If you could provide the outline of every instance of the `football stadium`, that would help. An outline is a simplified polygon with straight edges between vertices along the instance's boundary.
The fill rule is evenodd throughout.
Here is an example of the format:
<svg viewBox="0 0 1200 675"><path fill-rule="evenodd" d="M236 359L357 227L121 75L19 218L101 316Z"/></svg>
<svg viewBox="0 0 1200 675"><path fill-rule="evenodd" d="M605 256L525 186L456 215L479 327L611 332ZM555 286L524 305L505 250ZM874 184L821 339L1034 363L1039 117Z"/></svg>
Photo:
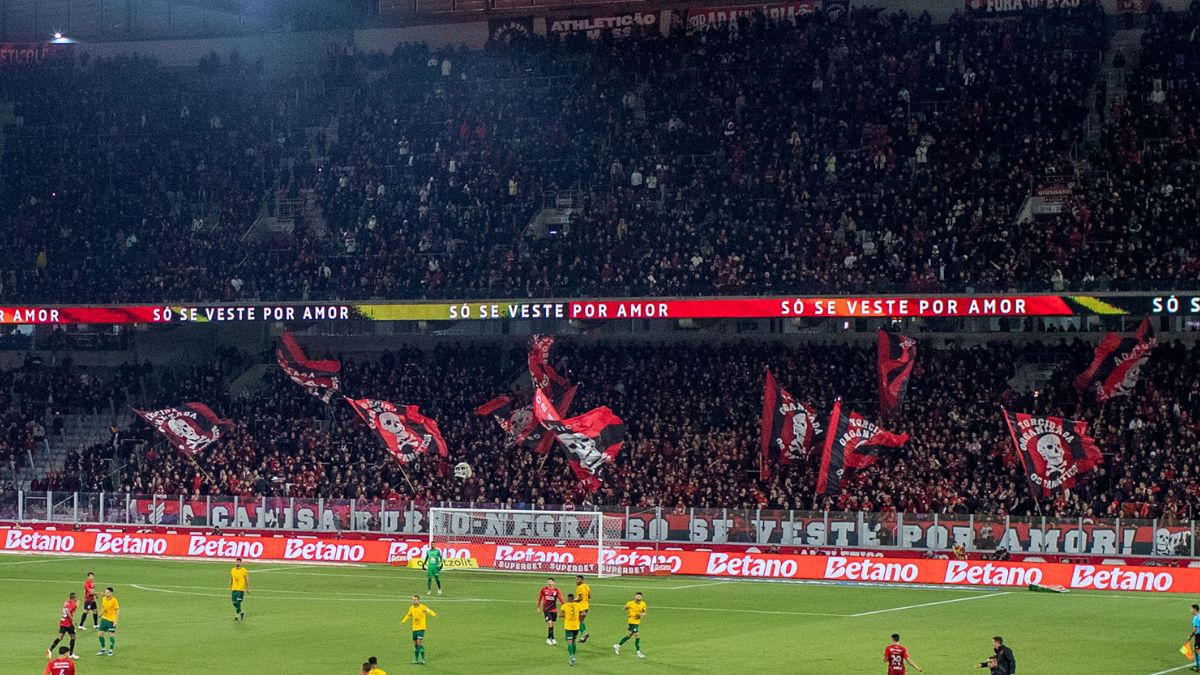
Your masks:
<svg viewBox="0 0 1200 675"><path fill-rule="evenodd" d="M676 673L1161 675L1200 670L1200 72L1200 0L133 0L0 0L0 674L115 674Z"/></svg>

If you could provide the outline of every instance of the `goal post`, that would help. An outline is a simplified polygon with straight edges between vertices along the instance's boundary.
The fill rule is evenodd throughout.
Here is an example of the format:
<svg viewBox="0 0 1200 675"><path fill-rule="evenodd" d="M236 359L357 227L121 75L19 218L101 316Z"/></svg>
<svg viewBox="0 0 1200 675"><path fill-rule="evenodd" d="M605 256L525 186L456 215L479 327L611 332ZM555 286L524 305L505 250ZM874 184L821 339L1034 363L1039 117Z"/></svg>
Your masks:
<svg viewBox="0 0 1200 675"><path fill-rule="evenodd" d="M619 576L629 566L622 566L616 555L623 536L623 518L598 512L454 508L431 507L428 512L429 546L442 549L494 547L493 569L532 572L586 574L602 577Z"/></svg>

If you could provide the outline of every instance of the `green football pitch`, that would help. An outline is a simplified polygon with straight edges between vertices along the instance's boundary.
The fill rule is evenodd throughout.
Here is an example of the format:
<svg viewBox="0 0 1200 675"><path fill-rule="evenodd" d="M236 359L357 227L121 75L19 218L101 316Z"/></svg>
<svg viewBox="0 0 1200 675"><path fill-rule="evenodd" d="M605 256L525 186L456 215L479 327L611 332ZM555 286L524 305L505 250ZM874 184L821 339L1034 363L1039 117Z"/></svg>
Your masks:
<svg viewBox="0 0 1200 675"><path fill-rule="evenodd" d="M357 674L361 663L374 654L389 674L417 669L432 673L555 673L569 670L560 621L557 647L545 644L545 625L534 603L543 575L457 571L444 574L445 594L426 601L439 615L430 622L426 643L428 666L413 666L409 629L399 624L412 593L425 590L424 572L386 567L338 567L251 563L245 622L235 624L227 590L229 564L184 561L0 556L0 674L41 673L66 594L80 591L85 571L95 570L98 588L112 585L122 606L115 657L97 657L97 635L91 628L78 634L78 673ZM965 590L730 581L688 577L590 579L595 599L587 622L592 638L579 648L577 671L601 673L883 673L882 652L892 632L899 632L915 661L929 673L968 673L990 651L992 634L1001 634L1017 653L1020 674L1146 674L1186 670L1187 663L1177 650L1189 632L1191 597L1174 595L1070 593L1064 595L995 590ZM624 635L623 603L642 590L649 608L643 624L644 661L636 658L631 640L616 656L611 645ZM570 575L557 575L564 593L575 585Z"/></svg>

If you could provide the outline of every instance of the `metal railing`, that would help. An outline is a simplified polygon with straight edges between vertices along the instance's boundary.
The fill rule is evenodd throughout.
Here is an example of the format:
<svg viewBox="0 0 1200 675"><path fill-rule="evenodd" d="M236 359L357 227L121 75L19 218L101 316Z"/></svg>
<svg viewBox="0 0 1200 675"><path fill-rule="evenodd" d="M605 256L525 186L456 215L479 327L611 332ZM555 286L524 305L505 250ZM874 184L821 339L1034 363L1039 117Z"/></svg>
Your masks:
<svg viewBox="0 0 1200 675"><path fill-rule="evenodd" d="M746 509L663 508L534 506L525 504L451 503L418 504L405 500L367 500L280 496L245 498L234 496L176 496L99 493L10 491L0 491L0 521L61 524L65 526L137 526L196 527L226 530L276 530L282 532L353 532L420 536L427 533L427 511L430 506L532 510L600 511L624 519L624 540L631 545L668 550L677 545L744 545L770 551L773 547L810 547L837 550L859 548L945 552L959 543L969 552L987 554L1002 548L1013 553L1065 555L1195 558L1196 524L1194 520L1070 518L974 514L892 513Z"/></svg>

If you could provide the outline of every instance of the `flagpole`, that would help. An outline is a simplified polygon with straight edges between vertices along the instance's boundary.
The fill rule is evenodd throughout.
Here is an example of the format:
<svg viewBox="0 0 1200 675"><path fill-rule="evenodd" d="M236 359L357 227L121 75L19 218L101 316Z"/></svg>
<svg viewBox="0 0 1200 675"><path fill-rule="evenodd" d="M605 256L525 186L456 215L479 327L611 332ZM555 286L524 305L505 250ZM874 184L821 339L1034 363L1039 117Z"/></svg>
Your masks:
<svg viewBox="0 0 1200 675"><path fill-rule="evenodd" d="M1029 479L1028 468L1025 462L1025 457L1015 431L1012 426L1007 410L1002 404L1002 416L1008 429L1016 451L1022 464L1023 471L1026 475L1026 480L1033 498L1037 512L1040 517L1044 516L1037 493L1037 489Z"/></svg>
<svg viewBox="0 0 1200 675"><path fill-rule="evenodd" d="M196 460L194 454L185 452L184 454L188 457L196 468L198 470L202 473L213 487L218 487L212 477Z"/></svg>
<svg viewBox="0 0 1200 675"><path fill-rule="evenodd" d="M403 463L400 463L399 465L405 480L411 489L414 496L418 495L415 486L411 480L407 471Z"/></svg>

